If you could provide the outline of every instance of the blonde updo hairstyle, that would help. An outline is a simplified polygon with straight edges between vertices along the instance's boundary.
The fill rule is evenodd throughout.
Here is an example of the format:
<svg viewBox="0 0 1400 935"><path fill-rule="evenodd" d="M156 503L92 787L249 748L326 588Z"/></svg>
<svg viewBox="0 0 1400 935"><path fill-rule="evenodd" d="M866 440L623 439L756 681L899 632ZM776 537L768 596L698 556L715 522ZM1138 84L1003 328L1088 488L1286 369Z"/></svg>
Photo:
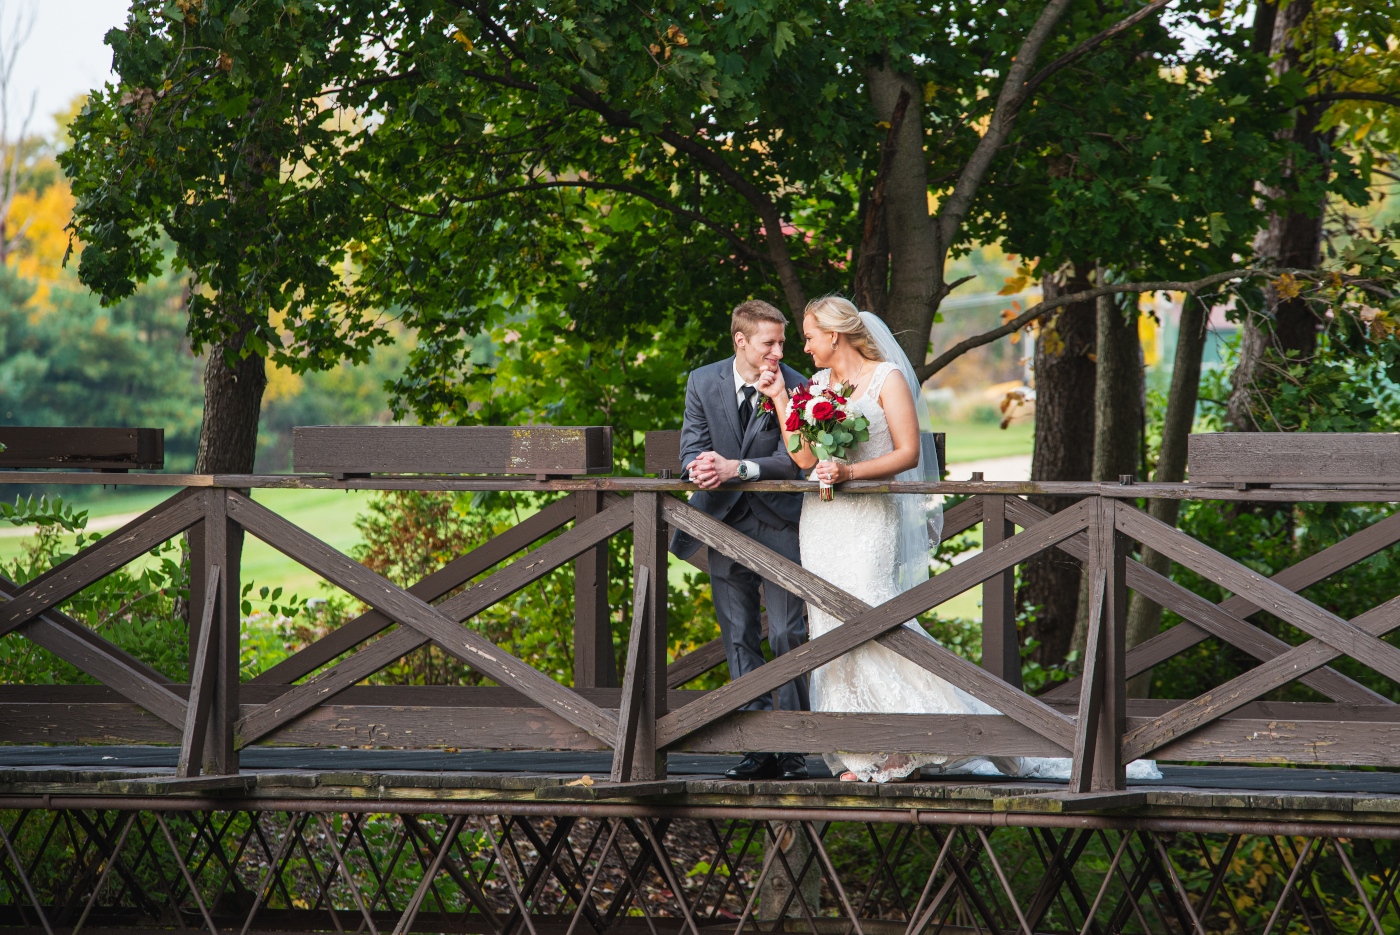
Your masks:
<svg viewBox="0 0 1400 935"><path fill-rule="evenodd" d="M865 359L875 361L884 361L857 308L853 303L838 295L830 295L810 301L804 309L804 317L810 316L820 330L844 335L849 344Z"/></svg>

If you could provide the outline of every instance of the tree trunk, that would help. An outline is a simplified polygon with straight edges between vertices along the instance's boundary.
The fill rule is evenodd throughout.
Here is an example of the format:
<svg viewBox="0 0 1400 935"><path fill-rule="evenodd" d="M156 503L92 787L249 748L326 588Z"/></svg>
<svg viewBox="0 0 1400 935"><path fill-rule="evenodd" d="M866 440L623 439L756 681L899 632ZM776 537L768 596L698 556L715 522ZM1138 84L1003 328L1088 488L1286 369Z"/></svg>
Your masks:
<svg viewBox="0 0 1400 935"><path fill-rule="evenodd" d="M1204 304L1193 296L1187 295L1183 304L1166 411L1163 419L1161 448L1153 477L1153 482L1179 482L1185 479L1188 441L1197 408L1202 358L1207 332L1208 313ZM1138 592L1133 592L1126 627L1126 645L1130 648L1155 636L1160 629L1163 608ZM1181 501L1170 499L1149 500L1148 513L1156 519L1171 526L1176 526ZM1145 547L1140 560L1148 568L1163 575L1169 574L1171 562L1167 556ZM1150 669L1127 682L1129 697L1145 698L1150 696L1151 674Z"/></svg>
<svg viewBox="0 0 1400 935"><path fill-rule="evenodd" d="M1101 296L1096 301L1096 367L1092 480L1111 482L1128 473L1136 476L1140 463L1140 445L1143 426L1145 390L1141 348L1137 327L1136 295L1131 309L1122 309L1114 296Z"/></svg>
<svg viewBox="0 0 1400 935"><path fill-rule="evenodd" d="M1271 350L1280 356L1306 361L1314 355L1320 320L1303 298L1281 299L1272 284L1265 288L1265 314L1250 314L1242 324L1240 348L1226 413L1226 427L1235 431L1258 431L1261 427L1255 412L1255 401L1268 391L1264 360ZM1325 197L1312 212L1274 213L1255 239L1255 252L1260 261L1270 266L1313 269L1319 264ZM1266 26L1271 25L1270 53L1275 56L1274 69L1280 76L1304 66L1302 49L1295 44L1294 35L1312 10L1312 0L1296 0L1276 12L1262 9L1256 14L1256 42ZM1306 160L1322 164L1327 158L1333 133L1317 131L1326 105L1314 105L1300 110L1285 137L1300 145ZM1300 173L1290 171L1287 178L1295 181Z"/></svg>
<svg viewBox="0 0 1400 935"><path fill-rule="evenodd" d="M1083 481L1091 478L1094 432L1096 314L1094 302L1066 305L1042 326L1034 351L1036 410L1032 479L1039 481ZM1022 609L1036 608L1025 626L1025 637L1039 642L1030 656L1043 665L1063 664L1069 650L1077 612L1080 575L1080 563L1055 548L1034 557L1023 566L1018 602ZM1091 264L1077 265L1060 279L1047 275L1042 287L1047 298L1088 289ZM1073 505L1075 498L1031 497L1031 502L1053 513Z"/></svg>
<svg viewBox="0 0 1400 935"><path fill-rule="evenodd" d="M883 66L866 71L874 110L879 120L889 124L903 92L910 96L899 126L889 173L883 180L885 232L889 246L889 289L883 318L916 368L927 360L932 317L940 290L940 267L936 231L928 209L928 188L921 116L922 91L912 79Z"/></svg>
<svg viewBox="0 0 1400 935"><path fill-rule="evenodd" d="M252 473L254 469L261 401L267 382L264 358L256 354L239 357L245 339L252 330L252 323L246 323L234 334L210 347L206 364L204 410L195 468L195 473ZM231 367L225 356L234 358Z"/></svg>
<svg viewBox="0 0 1400 935"><path fill-rule="evenodd" d="M1124 475L1138 476L1145 403L1144 369L1137 327L1136 295L1129 309L1120 308L1115 296L1101 296L1096 301L1096 368L1092 480L1112 483ZM1081 577L1078 602L1071 648L1082 656L1086 644L1089 613L1088 581ZM1104 282L1104 271L1100 268L1097 281Z"/></svg>

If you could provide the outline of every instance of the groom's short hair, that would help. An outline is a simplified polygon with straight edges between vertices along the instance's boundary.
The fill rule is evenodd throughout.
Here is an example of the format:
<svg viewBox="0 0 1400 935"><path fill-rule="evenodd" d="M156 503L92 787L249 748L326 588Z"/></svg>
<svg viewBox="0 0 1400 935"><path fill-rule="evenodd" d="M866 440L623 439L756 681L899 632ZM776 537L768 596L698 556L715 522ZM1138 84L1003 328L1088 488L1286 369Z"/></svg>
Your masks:
<svg viewBox="0 0 1400 935"><path fill-rule="evenodd" d="M750 300L740 304L733 310L731 320L731 337L741 332L747 337L752 335L761 321L775 322L786 328L788 321L781 311L769 303L762 300Z"/></svg>

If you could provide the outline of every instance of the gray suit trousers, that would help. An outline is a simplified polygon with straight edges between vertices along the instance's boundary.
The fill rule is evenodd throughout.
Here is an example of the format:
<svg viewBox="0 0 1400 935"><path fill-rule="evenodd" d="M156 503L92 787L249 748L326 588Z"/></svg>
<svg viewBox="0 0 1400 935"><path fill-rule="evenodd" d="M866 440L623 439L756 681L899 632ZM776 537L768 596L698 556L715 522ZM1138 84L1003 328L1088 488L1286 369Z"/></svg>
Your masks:
<svg viewBox="0 0 1400 935"><path fill-rule="evenodd" d="M713 599L731 678L736 679L764 664L765 660L761 649L760 606L760 584L769 622L769 644L775 656L781 656L805 642L807 635L803 600L711 548L709 558ZM800 562L799 537L796 527L779 528L765 524L752 513L748 513L728 525L795 562ZM782 710L809 710L808 681L805 675L776 689L778 708ZM773 700L769 694L747 703L739 710L773 710Z"/></svg>

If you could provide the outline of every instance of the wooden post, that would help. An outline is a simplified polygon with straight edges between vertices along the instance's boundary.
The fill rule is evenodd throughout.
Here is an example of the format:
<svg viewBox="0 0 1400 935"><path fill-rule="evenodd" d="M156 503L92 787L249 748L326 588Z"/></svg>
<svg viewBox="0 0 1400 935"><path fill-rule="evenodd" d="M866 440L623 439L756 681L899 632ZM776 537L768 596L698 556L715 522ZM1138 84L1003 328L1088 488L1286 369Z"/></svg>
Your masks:
<svg viewBox="0 0 1400 935"><path fill-rule="evenodd" d="M605 541L581 554L575 561L574 688L612 687L617 685L616 657L612 642L608 598L609 541ZM576 522L581 523L602 511L604 496L603 492L581 491L573 494L576 507Z"/></svg>
<svg viewBox="0 0 1400 935"><path fill-rule="evenodd" d="M997 574L983 583L982 667L1018 688L1022 686L1019 644L1016 622L1014 590L1014 567ZM989 548L1014 535L1014 526L1006 517L1006 497L1001 495L983 495L983 550Z"/></svg>
<svg viewBox="0 0 1400 935"><path fill-rule="evenodd" d="M633 611L625 673L618 716L618 730L611 775L611 782L626 782L632 780L637 748L637 731L647 679L646 657L651 635L650 620L647 612L650 572L649 566L639 565L636 570L633 594Z"/></svg>
<svg viewBox="0 0 1400 935"><path fill-rule="evenodd" d="M646 679L639 715L636 746L631 778L635 781L665 779L667 774L667 753L656 749L656 721L667 712L667 684L666 677L668 621L667 610L667 583L668 555L666 539L667 527L661 512L661 493L638 493L633 495L634 511L634 573L645 567L649 571L646 592L646 613L650 626L644 659Z"/></svg>
<svg viewBox="0 0 1400 935"><path fill-rule="evenodd" d="M1127 591L1126 582L1126 543L1115 527L1117 500L1096 498L1087 571L1090 584L1089 626L1077 723L1070 791L1080 793L1124 790L1126 786L1125 766L1121 753L1121 742L1126 729L1126 671L1125 658Z"/></svg>
<svg viewBox="0 0 1400 935"><path fill-rule="evenodd" d="M211 653L211 636L217 629L217 588L221 569L216 565L208 568L204 574L205 598L197 613L199 637L191 670L185 722L176 772L178 778L190 778L197 775L202 759L217 679L217 653ZM195 626L195 616L192 610L191 627Z"/></svg>
<svg viewBox="0 0 1400 935"><path fill-rule="evenodd" d="M242 529L228 518L227 491L216 487L208 492L202 540L205 565L220 565L220 573L213 586L215 592L212 625L214 629L208 644L210 654L214 656L214 693L204 745L203 772L212 776L238 773L238 757L234 748L234 727L239 715L239 667L241 616L241 561Z"/></svg>

